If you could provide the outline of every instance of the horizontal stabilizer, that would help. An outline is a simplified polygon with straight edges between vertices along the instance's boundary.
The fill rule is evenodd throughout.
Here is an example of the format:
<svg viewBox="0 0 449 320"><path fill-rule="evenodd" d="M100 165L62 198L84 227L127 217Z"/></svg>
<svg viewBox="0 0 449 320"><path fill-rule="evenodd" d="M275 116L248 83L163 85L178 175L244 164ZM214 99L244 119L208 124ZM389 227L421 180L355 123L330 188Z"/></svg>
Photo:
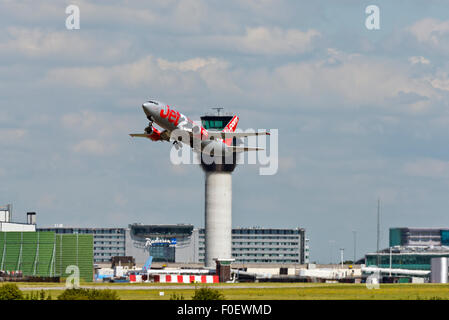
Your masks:
<svg viewBox="0 0 449 320"><path fill-rule="evenodd" d="M141 134L130 134L131 137L137 137L150 138L150 134L143 133Z"/></svg>
<svg viewBox="0 0 449 320"><path fill-rule="evenodd" d="M239 132L235 132L233 133L223 133L223 136L227 138L235 137L237 138L241 138L251 136L266 135L270 135L270 133L268 132L257 132L249 133Z"/></svg>
<svg viewBox="0 0 449 320"><path fill-rule="evenodd" d="M257 151L264 150L263 148L251 147L246 147L232 146L228 146L227 149L231 151L236 153L250 151Z"/></svg>
<svg viewBox="0 0 449 320"><path fill-rule="evenodd" d="M210 137L211 136L218 137L222 139L231 139L235 137L236 138L242 138L252 136L266 135L270 135L270 133L268 132L247 132L249 133L241 132L220 132L208 131Z"/></svg>

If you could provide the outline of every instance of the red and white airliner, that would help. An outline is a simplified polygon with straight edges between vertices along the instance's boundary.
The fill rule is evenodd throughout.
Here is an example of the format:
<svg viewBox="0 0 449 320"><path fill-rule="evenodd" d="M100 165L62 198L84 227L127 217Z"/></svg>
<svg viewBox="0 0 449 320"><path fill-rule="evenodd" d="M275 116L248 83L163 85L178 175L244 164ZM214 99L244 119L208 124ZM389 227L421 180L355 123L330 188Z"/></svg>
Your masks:
<svg viewBox="0 0 449 320"><path fill-rule="evenodd" d="M146 102L141 105L146 116L149 121L149 125L145 129L145 133L139 134L130 134L131 137L140 137L147 138L153 141L172 141L177 150L182 146L181 142L190 146L193 150L213 156L218 154L227 156L237 152L264 150L262 148L252 147L231 146L234 137L237 138L260 135L269 135L269 132L252 132L248 133L240 132L235 132L239 120L238 116L234 116L222 131L209 131L189 118L168 105L158 101L152 100ZM153 126L153 122L160 126L163 130L159 130ZM177 138L181 136L189 138L186 139Z"/></svg>

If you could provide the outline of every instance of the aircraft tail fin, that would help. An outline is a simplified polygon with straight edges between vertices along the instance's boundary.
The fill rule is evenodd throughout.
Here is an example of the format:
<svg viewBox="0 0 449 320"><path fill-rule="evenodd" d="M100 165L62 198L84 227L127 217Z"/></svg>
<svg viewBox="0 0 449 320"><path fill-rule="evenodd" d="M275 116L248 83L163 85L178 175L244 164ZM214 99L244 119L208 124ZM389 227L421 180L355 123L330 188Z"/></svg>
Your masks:
<svg viewBox="0 0 449 320"><path fill-rule="evenodd" d="M239 119L239 117L238 116L234 116L224 128L222 131L223 132L235 132Z"/></svg>
<svg viewBox="0 0 449 320"><path fill-rule="evenodd" d="M222 131L223 132L235 132L239 119L239 117L238 116L234 116L224 128ZM232 142L232 138L228 138L224 140L224 143L229 146L231 146Z"/></svg>
<svg viewBox="0 0 449 320"><path fill-rule="evenodd" d="M147 271L151 269L152 262L153 260L153 256L149 256L149 257L142 268L142 270Z"/></svg>

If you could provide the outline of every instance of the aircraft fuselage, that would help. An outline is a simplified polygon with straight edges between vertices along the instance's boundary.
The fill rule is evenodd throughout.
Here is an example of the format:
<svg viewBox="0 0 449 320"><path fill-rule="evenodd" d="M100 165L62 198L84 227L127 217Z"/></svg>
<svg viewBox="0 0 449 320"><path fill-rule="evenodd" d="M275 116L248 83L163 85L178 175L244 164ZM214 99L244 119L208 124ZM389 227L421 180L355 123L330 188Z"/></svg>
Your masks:
<svg viewBox="0 0 449 320"><path fill-rule="evenodd" d="M199 140L194 142L192 141L184 141L184 138L181 142L188 145L199 152L204 152L210 155L212 149L214 153L221 152L221 154L232 154L232 151L227 151L227 146L223 141L223 139L216 138L215 136L209 134L207 130L183 114L169 106L169 105L154 101L148 101L143 104L142 107L149 120L154 122L170 134L177 129L192 133L192 137Z"/></svg>

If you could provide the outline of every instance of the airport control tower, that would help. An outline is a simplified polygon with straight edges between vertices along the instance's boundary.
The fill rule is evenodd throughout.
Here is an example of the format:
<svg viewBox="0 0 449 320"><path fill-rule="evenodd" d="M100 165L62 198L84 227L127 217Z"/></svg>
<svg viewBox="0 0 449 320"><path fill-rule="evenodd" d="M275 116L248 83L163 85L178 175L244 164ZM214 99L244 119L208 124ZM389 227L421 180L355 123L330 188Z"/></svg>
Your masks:
<svg viewBox="0 0 449 320"><path fill-rule="evenodd" d="M232 173L236 166L236 153L232 154L231 159L227 159L223 156L220 161L213 162L209 156L201 154L201 165L205 173L205 258L204 262L206 267L215 267L215 259L226 261L232 258L231 247L232 249ZM202 125L206 130L215 131L222 131L223 129L233 117L229 115L220 115L220 108L215 108L217 111L217 115L208 115L201 117ZM234 138L233 144L236 143Z"/></svg>

